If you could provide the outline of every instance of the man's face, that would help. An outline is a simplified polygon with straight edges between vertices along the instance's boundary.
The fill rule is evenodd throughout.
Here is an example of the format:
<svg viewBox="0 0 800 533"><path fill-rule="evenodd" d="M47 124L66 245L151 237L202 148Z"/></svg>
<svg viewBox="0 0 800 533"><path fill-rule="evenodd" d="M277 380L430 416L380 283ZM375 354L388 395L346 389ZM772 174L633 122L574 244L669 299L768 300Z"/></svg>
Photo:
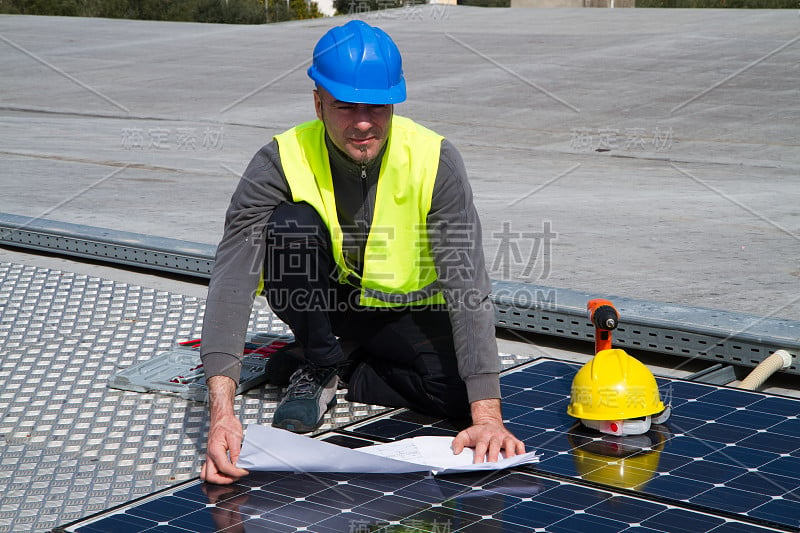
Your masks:
<svg viewBox="0 0 800 533"><path fill-rule="evenodd" d="M353 160L360 163L367 163L375 159L386 142L388 137L393 111L393 105L358 104L343 102L335 99L321 87L314 91L315 106L317 117L324 123L327 133L335 145Z"/></svg>

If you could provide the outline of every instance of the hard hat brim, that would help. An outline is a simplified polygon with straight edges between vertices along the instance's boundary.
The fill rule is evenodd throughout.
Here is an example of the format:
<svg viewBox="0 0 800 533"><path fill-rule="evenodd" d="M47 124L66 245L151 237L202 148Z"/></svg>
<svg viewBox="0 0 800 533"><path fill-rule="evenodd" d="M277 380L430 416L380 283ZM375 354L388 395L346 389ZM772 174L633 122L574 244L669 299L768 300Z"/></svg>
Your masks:
<svg viewBox="0 0 800 533"><path fill-rule="evenodd" d="M329 93L337 100L344 102L351 103L372 104L377 105L396 104L404 102L407 96L405 80L401 79L399 83L388 89L357 89L345 84L333 81L322 74L312 65L307 72L308 76Z"/></svg>

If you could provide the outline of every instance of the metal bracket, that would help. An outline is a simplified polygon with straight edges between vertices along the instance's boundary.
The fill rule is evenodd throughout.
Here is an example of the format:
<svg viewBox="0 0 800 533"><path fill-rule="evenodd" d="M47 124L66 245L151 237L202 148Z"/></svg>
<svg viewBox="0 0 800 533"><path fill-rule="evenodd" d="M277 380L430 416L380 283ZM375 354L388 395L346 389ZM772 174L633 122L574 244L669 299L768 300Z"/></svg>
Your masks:
<svg viewBox="0 0 800 533"><path fill-rule="evenodd" d="M685 377L686 380L717 385L726 385L738 379L735 369L732 365L725 365L717 363L705 369Z"/></svg>

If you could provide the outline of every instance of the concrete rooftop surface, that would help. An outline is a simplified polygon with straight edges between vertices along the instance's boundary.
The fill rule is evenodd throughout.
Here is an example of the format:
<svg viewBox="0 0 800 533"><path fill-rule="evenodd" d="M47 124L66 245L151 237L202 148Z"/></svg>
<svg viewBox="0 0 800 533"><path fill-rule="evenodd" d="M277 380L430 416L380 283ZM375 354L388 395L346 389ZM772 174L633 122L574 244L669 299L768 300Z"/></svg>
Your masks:
<svg viewBox="0 0 800 533"><path fill-rule="evenodd" d="M362 18L390 32L402 51L410 98L395 109L452 139L465 158L484 227L484 241L491 277L760 315L800 319L800 16L792 10L496 9L435 5L367 13ZM223 215L239 176L256 150L284 129L313 117L312 84L306 73L314 43L329 28L347 21L342 17L250 27L118 20L0 16L0 151L0 211L213 244L221 235Z"/></svg>
<svg viewBox="0 0 800 533"><path fill-rule="evenodd" d="M532 9L429 5L360 14L363 19L388 31L402 51L409 98L395 109L446 136L462 151L482 221L490 277L661 302L800 320L800 16L793 10ZM311 81L306 74L314 44L326 30L353 17L339 17L257 26L247 26L0 15L0 212L211 244L220 239L225 210L240 175L255 152L281 131L314 117ZM151 473L146 468L102 493L83 488L87 503L53 491L36 498L22 463L36 462L51 433L34 431L41 420L30 414L31 430L6 424L0 428L10 451L0 471L23 479L2 489L7 496L0 504L0 531L41 531L196 476L203 445L203 406L176 407L156 398L151 404L186 418L172 434L179 467ZM133 285L161 291L147 301L170 301L188 310L177 329L160 329L154 321L138 332L148 355L197 330L205 286L143 272L0 248L0 262L17 282L10 295L33 279L55 280L47 269L110 280L133 302L143 297ZM90 464L115 453L77 437L63 449L49 443L57 462L69 457L76 464L59 469L73 488ZM501 352L587 360L571 346L536 346L512 336L501 338ZM133 354L98 339L90 355L119 354L108 366L98 362L98 377L135 361ZM139 405L136 392L112 398L100 384L88 398L98 411ZM2 350L25 358L24 339L0 340ZM240 400L253 407L273 393ZM85 424L114 425L86 413ZM669 372L672 362L647 361ZM22 388L14 371L3 379ZM141 448L122 461L137 461Z"/></svg>

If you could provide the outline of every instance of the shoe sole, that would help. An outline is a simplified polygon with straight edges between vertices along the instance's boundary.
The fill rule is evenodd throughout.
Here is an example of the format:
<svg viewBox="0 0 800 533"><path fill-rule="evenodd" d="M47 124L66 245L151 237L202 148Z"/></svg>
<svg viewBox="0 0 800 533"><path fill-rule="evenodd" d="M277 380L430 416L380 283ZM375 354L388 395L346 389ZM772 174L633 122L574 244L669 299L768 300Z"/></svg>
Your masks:
<svg viewBox="0 0 800 533"><path fill-rule="evenodd" d="M296 433L309 433L319 428L324 422L325 415L332 407L336 405L337 401L335 396L327 405L326 411L322 415L317 423L312 426L307 425L300 421L295 419L286 419L278 423L273 422L271 426L281 429L287 430Z"/></svg>

